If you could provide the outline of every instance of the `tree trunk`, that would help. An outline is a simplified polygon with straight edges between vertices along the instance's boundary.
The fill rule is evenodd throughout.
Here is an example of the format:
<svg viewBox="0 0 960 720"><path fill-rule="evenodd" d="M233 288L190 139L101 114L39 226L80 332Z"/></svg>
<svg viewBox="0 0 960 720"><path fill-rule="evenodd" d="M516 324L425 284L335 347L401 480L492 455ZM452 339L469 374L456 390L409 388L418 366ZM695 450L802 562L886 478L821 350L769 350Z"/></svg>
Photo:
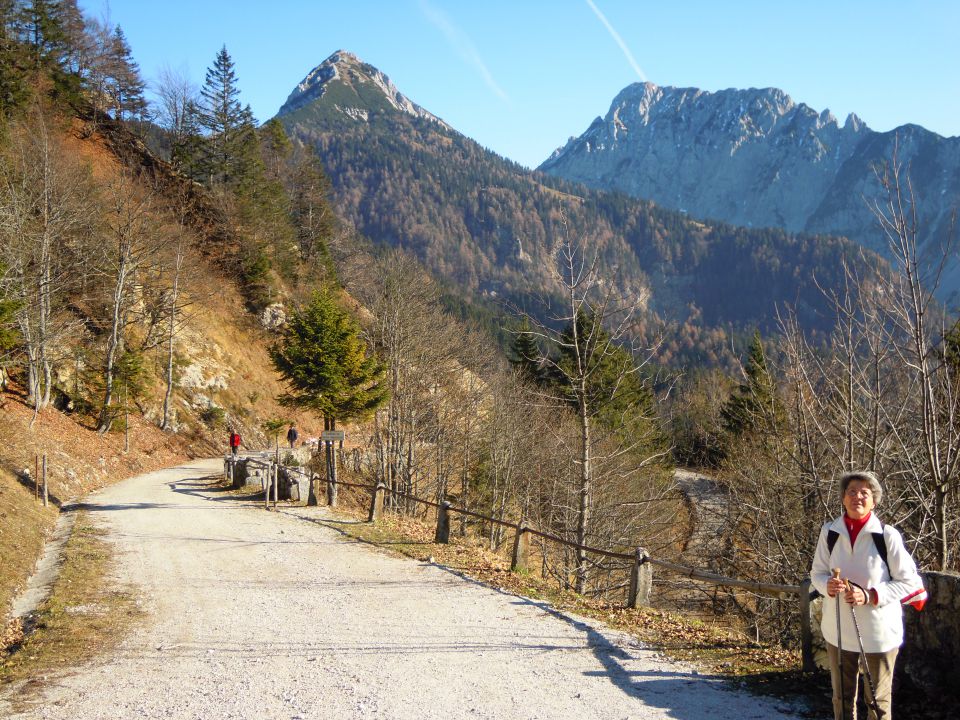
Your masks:
<svg viewBox="0 0 960 720"><path fill-rule="evenodd" d="M161 428L168 431L172 425L171 410L173 387L174 351L174 342L176 334L176 327L177 305L179 293L179 280L183 261L182 238L178 240L177 256L175 260L173 284L171 292L170 308L165 376L165 390Z"/></svg>
<svg viewBox="0 0 960 720"><path fill-rule="evenodd" d="M581 430L581 451L580 455L581 465L577 535L577 542L579 546L576 551L577 566L576 571L575 591L579 594L584 594L587 584L588 576L587 555L583 547L586 543L590 521L592 483L591 450L591 435L590 420L586 400L586 383L581 380L581 399L579 405L579 411Z"/></svg>

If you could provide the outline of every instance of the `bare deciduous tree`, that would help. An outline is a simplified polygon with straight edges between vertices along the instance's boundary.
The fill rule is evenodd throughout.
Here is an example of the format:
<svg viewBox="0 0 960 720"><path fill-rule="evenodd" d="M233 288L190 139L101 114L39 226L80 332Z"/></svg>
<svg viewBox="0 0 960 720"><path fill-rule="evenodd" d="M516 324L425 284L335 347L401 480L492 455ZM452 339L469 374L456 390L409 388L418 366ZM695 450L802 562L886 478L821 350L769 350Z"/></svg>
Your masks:
<svg viewBox="0 0 960 720"><path fill-rule="evenodd" d="M53 383L52 370L63 352L65 339L76 330L79 323L61 310L66 293L77 274L76 240L90 224L94 202L88 169L70 160L54 133L50 131L41 109L36 107L26 122L13 128L6 157L0 165L0 249L7 272L5 282L7 295L17 301L17 321L26 352L28 375L28 391L36 412L50 402Z"/></svg>
<svg viewBox="0 0 960 720"><path fill-rule="evenodd" d="M556 249L555 280L564 300L548 312L551 320L543 321L533 315L524 314L530 328L525 333L538 342L539 356L527 359L541 367L551 381L541 386L538 400L554 407L570 406L578 420L578 436L572 450L577 468L577 499L575 541L581 546L589 544L598 524L593 515L598 493L597 483L640 492L653 489L654 496L661 496L663 484L653 479L658 473L651 469L665 462L669 452L661 441L661 420L655 415L652 392L644 372L654 350L636 347L630 334L631 326L647 300L645 291L638 288L628 295L618 293L617 284L604 277L598 258L591 254L586 242L577 242L566 237ZM591 560L582 548L577 549L575 591L582 593L586 590ZM624 501L641 504L650 498Z"/></svg>

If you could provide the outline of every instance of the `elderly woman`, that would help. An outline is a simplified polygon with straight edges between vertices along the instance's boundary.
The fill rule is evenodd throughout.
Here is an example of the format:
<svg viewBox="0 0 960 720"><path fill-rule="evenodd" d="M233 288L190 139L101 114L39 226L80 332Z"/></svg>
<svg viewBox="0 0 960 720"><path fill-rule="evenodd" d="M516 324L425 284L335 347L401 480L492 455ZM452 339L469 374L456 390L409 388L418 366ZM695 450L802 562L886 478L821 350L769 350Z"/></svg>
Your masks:
<svg viewBox="0 0 960 720"><path fill-rule="evenodd" d="M814 587L825 596L821 629L826 642L831 671L835 720L855 719L861 639L867 665L876 693L874 698L868 683L864 683L869 720L878 720L875 706L886 720L891 720L891 695L894 663L903 639L902 604L921 607L926 597L916 566L896 529L881 522L872 512L882 499L882 489L874 472L862 471L843 474L839 481L844 514L824 525L820 534L811 569L811 580ZM840 577L834 577L833 568L840 568Z"/></svg>

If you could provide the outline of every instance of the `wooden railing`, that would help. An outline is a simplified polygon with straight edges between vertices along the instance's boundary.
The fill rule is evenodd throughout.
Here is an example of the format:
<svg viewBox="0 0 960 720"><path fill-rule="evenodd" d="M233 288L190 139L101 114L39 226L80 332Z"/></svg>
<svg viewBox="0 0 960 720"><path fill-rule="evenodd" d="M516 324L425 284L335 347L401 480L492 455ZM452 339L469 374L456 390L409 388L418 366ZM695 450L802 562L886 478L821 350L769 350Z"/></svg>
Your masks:
<svg viewBox="0 0 960 720"><path fill-rule="evenodd" d="M760 595L782 598L797 595L800 604L801 644L804 671L812 671L814 667L809 603L811 599L810 582L807 578L799 585L764 583L728 577L653 557L642 547L636 547L633 553L619 552L583 545L551 533L531 527L521 520L519 523L499 519L464 508L456 507L448 501L437 502L389 488L383 484L362 484L338 480L337 485L368 491L371 497L367 521L374 522L382 515L387 493L396 498L402 498L437 509L437 520L434 542L444 544L449 542L451 514L458 513L500 526L513 529L515 533L510 570L519 571L527 568L529 557L530 536L534 536L590 554L630 562L631 568L626 604L630 608L648 604L652 585L652 568L656 566L676 575L721 587L742 589ZM272 458L246 456L247 460L259 464L273 465L274 508L276 506L277 464ZM337 493L328 491L328 498L335 498ZM314 474L299 472L312 480ZM265 497L270 487L268 482L265 486ZM232 461L228 456L227 465Z"/></svg>

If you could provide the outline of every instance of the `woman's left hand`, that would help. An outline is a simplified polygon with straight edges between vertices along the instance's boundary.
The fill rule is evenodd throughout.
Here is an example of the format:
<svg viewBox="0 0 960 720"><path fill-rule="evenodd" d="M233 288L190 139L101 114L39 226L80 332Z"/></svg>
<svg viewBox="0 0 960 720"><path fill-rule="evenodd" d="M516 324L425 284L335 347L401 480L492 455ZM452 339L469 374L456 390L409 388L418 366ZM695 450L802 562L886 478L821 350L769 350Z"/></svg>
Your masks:
<svg viewBox="0 0 960 720"><path fill-rule="evenodd" d="M868 602L866 596L862 589L855 585L851 584L844 595L845 602L852 605L864 605Z"/></svg>

